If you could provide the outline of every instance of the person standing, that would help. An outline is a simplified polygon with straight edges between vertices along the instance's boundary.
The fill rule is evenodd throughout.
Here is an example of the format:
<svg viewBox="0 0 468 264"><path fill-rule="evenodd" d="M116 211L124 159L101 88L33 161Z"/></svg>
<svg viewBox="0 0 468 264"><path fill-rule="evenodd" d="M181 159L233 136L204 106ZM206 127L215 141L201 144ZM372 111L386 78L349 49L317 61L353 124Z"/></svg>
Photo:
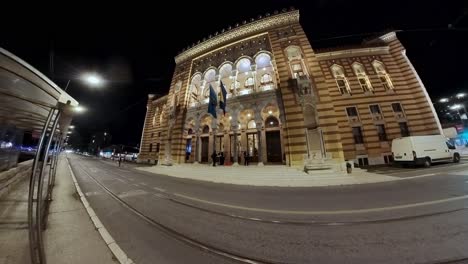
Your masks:
<svg viewBox="0 0 468 264"><path fill-rule="evenodd" d="M222 152L220 152L220 165L224 165L224 159L225 161L224 153Z"/></svg>
<svg viewBox="0 0 468 264"><path fill-rule="evenodd" d="M213 151L212 155L211 156L213 163L213 167L217 166L216 165L216 160L217 156L216 151Z"/></svg>

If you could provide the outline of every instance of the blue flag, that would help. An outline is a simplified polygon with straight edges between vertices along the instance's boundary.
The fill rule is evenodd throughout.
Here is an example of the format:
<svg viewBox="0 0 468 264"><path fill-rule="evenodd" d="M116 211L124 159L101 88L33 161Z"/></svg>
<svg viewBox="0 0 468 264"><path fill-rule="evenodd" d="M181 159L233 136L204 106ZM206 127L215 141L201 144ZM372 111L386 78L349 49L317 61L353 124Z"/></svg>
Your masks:
<svg viewBox="0 0 468 264"><path fill-rule="evenodd" d="M226 110L227 99L226 101L227 92L221 80L220 83L220 99L219 106L223 111L224 116L226 112L225 108Z"/></svg>
<svg viewBox="0 0 468 264"><path fill-rule="evenodd" d="M217 118L216 110L217 102L217 95L212 86L211 85L209 86L210 90L210 94L208 106L208 113L209 113L215 118Z"/></svg>

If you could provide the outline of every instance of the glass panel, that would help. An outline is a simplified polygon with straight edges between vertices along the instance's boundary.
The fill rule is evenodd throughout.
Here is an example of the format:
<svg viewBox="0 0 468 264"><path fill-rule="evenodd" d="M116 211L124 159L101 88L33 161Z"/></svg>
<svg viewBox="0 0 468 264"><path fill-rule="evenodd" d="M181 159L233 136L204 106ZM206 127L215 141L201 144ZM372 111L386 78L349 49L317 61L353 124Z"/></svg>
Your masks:
<svg viewBox="0 0 468 264"><path fill-rule="evenodd" d="M346 110L349 117L357 117L358 115L356 107L347 107Z"/></svg>
<svg viewBox="0 0 468 264"><path fill-rule="evenodd" d="M379 114L381 113L379 105L370 105L370 109L372 114Z"/></svg>
<svg viewBox="0 0 468 264"><path fill-rule="evenodd" d="M394 112L402 112L402 107L400 103L392 103L392 108Z"/></svg>
<svg viewBox="0 0 468 264"><path fill-rule="evenodd" d="M353 135L355 143L356 144L361 144L363 143L363 139L361 127L353 127L352 130Z"/></svg>
<svg viewBox="0 0 468 264"><path fill-rule="evenodd" d="M400 122L399 124L400 128L401 136L405 137L406 136L410 136L410 133L406 122Z"/></svg>

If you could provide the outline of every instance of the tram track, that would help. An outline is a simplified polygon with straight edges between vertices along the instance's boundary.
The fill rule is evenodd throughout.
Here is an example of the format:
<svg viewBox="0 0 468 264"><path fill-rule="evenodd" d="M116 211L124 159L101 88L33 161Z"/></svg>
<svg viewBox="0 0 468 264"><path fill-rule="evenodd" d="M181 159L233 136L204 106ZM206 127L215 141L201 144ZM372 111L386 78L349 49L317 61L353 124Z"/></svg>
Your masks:
<svg viewBox="0 0 468 264"><path fill-rule="evenodd" d="M446 210L415 215L367 220L362 220L352 221L348 220L334 221L301 220L270 219L268 219L257 217L252 217L213 210L208 209L204 207L198 206L170 196L177 196L177 194L168 193L158 188L159 194L155 196L161 199L165 199L174 203L197 210L212 214L248 221L272 224L297 225L302 226L334 226L357 225L372 224L389 223L399 221L403 221L412 220L429 217L453 213L468 210L467 206L462 207L455 209ZM125 176L108 169L102 168L98 168L108 173L124 178ZM148 188L147 186L143 186Z"/></svg>
<svg viewBox="0 0 468 264"><path fill-rule="evenodd" d="M198 240L185 235L169 227L160 223L149 217L119 197L90 174L80 165L79 165L82 172L85 174L101 188L112 198L143 220L154 227L161 231L167 235L192 247L202 251L206 252L234 261L241 263L258 264L278 264L282 262L278 262L257 258L242 256L236 253L230 252L219 248L212 245L209 245ZM71 165L72 169L77 165Z"/></svg>

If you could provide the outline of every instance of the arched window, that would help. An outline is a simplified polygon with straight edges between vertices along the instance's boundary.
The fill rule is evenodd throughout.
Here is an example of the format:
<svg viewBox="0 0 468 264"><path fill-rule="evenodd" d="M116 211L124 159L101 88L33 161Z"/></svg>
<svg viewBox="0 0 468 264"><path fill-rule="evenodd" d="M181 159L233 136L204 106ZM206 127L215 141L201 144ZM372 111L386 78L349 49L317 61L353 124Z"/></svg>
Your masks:
<svg viewBox="0 0 468 264"><path fill-rule="evenodd" d="M295 46L290 46L286 49L286 53L291 69L292 73L292 77L296 79L297 78L305 75L303 67L302 57L302 53L299 47Z"/></svg>
<svg viewBox="0 0 468 264"><path fill-rule="evenodd" d="M182 81L179 80L176 84L175 87L175 91L177 94L180 90L182 85Z"/></svg>
<svg viewBox="0 0 468 264"><path fill-rule="evenodd" d="M270 128L279 127L279 123L277 119L278 118L276 118L272 116L268 117L265 121L265 126L266 128Z"/></svg>
<svg viewBox="0 0 468 264"><path fill-rule="evenodd" d="M192 135L193 134L193 130L190 128L188 131L188 135Z"/></svg>
<svg viewBox="0 0 468 264"><path fill-rule="evenodd" d="M390 90L394 89L394 87L390 77L387 73L383 64L384 63L382 63L378 61L375 61L372 63L381 83L386 90Z"/></svg>
<svg viewBox="0 0 468 264"><path fill-rule="evenodd" d="M373 92L373 88L372 87L369 79L366 73L362 64L356 62L354 63L353 63L352 67L356 76L361 87L364 92Z"/></svg>
<svg viewBox="0 0 468 264"><path fill-rule="evenodd" d="M256 125L255 120L250 120L247 125L247 129L255 129L256 127Z"/></svg>
<svg viewBox="0 0 468 264"><path fill-rule="evenodd" d="M227 78L231 76L232 70L232 65L228 63L224 64L221 68L220 67L219 74L222 79L224 78Z"/></svg>
<svg viewBox="0 0 468 264"><path fill-rule="evenodd" d="M152 152L153 145L152 142L149 146L149 152Z"/></svg>
<svg viewBox="0 0 468 264"><path fill-rule="evenodd" d="M241 58L237 63L236 67L239 73L249 72L250 71L251 61L247 58Z"/></svg>
<svg viewBox="0 0 468 264"><path fill-rule="evenodd" d="M266 53L262 53L258 55L257 55L255 59L257 69L260 69L271 66L271 56Z"/></svg>
<svg viewBox="0 0 468 264"><path fill-rule="evenodd" d="M351 90L347 79L344 73L344 71L343 67L340 66L335 64L331 68L332 73L334 77L339 90L341 94L350 94L351 92Z"/></svg>
<svg viewBox="0 0 468 264"><path fill-rule="evenodd" d="M203 128L202 132L204 133L202 134L206 134L209 133L209 129L210 130L208 125L205 125Z"/></svg>
<svg viewBox="0 0 468 264"><path fill-rule="evenodd" d="M200 89L201 81L201 74L197 74L192 77L190 88L190 93L189 98L190 103L192 106L199 102L200 98L200 93L201 93Z"/></svg>

